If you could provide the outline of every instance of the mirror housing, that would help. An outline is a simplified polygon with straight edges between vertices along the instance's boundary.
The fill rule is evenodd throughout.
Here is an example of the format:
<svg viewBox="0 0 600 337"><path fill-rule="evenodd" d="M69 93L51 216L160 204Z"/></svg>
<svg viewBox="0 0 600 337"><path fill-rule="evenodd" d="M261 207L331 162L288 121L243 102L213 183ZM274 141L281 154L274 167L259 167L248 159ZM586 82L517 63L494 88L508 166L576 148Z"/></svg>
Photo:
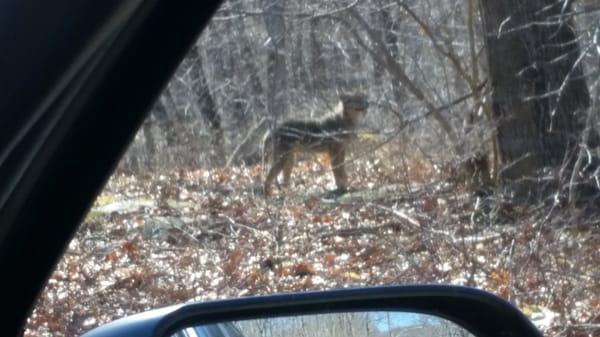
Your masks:
<svg viewBox="0 0 600 337"><path fill-rule="evenodd" d="M443 285L407 285L399 286L371 287L325 291L281 294L177 305L150 311L121 319L89 331L83 337L106 337L125 336L148 337L167 337L187 327L206 324L263 318L339 312L374 311L398 311L420 313L439 317L457 324L476 336L496 337L519 336L541 337L542 335L532 323L515 307L503 299L492 294L473 288Z"/></svg>

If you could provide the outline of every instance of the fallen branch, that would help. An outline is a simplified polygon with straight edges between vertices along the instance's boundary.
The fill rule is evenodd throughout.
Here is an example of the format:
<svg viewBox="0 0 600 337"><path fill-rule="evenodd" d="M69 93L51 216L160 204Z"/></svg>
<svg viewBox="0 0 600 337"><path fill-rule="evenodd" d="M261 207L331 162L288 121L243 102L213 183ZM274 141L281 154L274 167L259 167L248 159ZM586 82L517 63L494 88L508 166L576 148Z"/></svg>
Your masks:
<svg viewBox="0 0 600 337"><path fill-rule="evenodd" d="M225 220L226 219L228 224L234 227L242 228L250 231L265 237L273 241L275 240L274 236L270 234L266 231L260 230L251 226L243 224L240 223L235 221L235 220L228 216L224 216Z"/></svg>
<svg viewBox="0 0 600 337"><path fill-rule="evenodd" d="M502 233L490 233L483 235L473 235L461 237L454 236L454 235L446 231L438 230L430 228L427 228L420 223L416 218L410 216L401 210L398 210L380 205L370 203L372 206L390 213L404 220L414 227L419 229L426 230L432 233L444 236L450 239L451 243L467 243L472 244L483 243L496 240L502 237Z"/></svg>
<svg viewBox="0 0 600 337"><path fill-rule="evenodd" d="M402 211L400 210L396 210L391 208L376 204L372 203L370 203L370 205L376 208L380 209L393 214L400 218L405 220L414 227L416 228L423 229L423 227L420 222L416 219L412 217L411 217Z"/></svg>
<svg viewBox="0 0 600 337"><path fill-rule="evenodd" d="M347 229L343 229L332 231L327 232L320 235L321 238L326 238L338 236L341 237L347 237L357 235L371 234L373 235L377 234L381 230L395 227L395 224L386 224L388 225L383 225L372 227L362 227Z"/></svg>

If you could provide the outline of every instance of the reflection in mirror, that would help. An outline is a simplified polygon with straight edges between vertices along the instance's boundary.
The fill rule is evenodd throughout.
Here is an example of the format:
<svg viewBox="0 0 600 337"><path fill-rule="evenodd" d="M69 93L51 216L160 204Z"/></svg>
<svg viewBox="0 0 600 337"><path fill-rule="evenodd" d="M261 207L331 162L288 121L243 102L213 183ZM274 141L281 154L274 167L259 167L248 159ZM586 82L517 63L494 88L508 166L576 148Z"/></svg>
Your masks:
<svg viewBox="0 0 600 337"><path fill-rule="evenodd" d="M457 324L440 317L410 312L345 312L343 313L333 313L283 317L235 321L193 326L185 328L175 333L170 337L469 337L474 336Z"/></svg>

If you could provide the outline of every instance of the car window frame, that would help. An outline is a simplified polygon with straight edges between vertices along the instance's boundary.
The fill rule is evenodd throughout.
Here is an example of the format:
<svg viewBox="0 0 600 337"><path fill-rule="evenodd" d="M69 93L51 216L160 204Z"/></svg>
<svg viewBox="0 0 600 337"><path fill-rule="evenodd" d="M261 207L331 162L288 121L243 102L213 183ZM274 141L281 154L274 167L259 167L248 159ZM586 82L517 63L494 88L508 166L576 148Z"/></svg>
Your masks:
<svg viewBox="0 0 600 337"><path fill-rule="evenodd" d="M17 0L7 0L0 5L5 30L0 35L0 44L9 49L13 46L19 52L17 35L29 44L38 33L53 42L43 45L50 50L57 50L58 69L32 69L28 79L31 89L0 96L0 106L15 108L5 114L19 114L19 118L7 119L0 130L12 129L12 135L31 135L13 143L11 138L0 143L0 153L15 154L5 158L1 164L6 171L0 186L0 195L5 196L0 212L0 266L8 277L0 278L0 288L5 294L3 322L10 322L3 329L4 336L21 334L24 323L44 285L93 200L108 178L141 124L148 110L220 3L216 0L172 2L153 0L140 0L134 11L127 14L117 1L93 2L74 7L72 2L64 0L54 1L45 12ZM44 64L45 51L5 53L0 61L0 69L9 79L18 76L19 68L38 62ZM90 20L90 29L83 29L76 43L67 38L69 25L52 26L58 22L84 22ZM106 52L99 55L94 39L102 39L101 28L110 32L110 44L100 43ZM78 55L92 55L79 65ZM58 75L45 77L43 71L55 71ZM33 117L36 126L27 130L28 122ZM77 69L65 80L64 76L69 69ZM78 15L64 15L74 8ZM75 50L64 49L71 44L75 44ZM22 100L33 104L19 105ZM120 14L119 20L108 22ZM163 47L157 53L157 45ZM135 4L133 0L125 5Z"/></svg>

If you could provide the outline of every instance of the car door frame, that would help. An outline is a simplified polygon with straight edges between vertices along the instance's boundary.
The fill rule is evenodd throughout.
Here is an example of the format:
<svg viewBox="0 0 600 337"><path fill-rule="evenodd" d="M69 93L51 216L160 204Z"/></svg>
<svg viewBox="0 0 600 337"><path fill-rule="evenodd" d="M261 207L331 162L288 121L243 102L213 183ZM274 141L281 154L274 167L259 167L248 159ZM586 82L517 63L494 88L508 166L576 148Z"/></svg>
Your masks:
<svg viewBox="0 0 600 337"><path fill-rule="evenodd" d="M24 323L45 283L97 194L105 183L141 124L148 110L220 3L216 0L197 1L117 0L75 2L63 0L40 3L7 0L0 3L0 44L3 48L0 64L4 87L0 94L0 105L3 110L0 120L0 267L3 275L0 279L3 313L3 335L12 336L22 333Z"/></svg>

